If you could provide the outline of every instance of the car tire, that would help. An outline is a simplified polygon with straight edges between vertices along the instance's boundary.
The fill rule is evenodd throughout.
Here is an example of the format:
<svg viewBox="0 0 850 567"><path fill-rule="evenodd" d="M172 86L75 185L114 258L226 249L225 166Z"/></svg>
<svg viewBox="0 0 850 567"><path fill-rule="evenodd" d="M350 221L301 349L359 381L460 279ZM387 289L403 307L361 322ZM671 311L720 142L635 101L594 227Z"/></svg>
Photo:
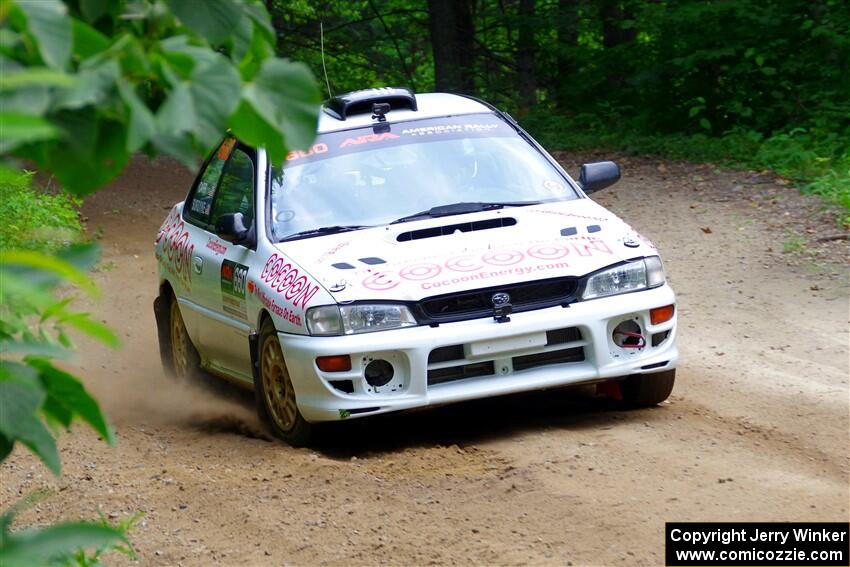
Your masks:
<svg viewBox="0 0 850 567"><path fill-rule="evenodd" d="M624 403L630 406L641 407L656 405L667 399L672 391L675 381L676 369L661 372L629 376L620 383L620 390Z"/></svg>
<svg viewBox="0 0 850 567"><path fill-rule="evenodd" d="M185 326L176 296L170 295L168 345L170 354L171 372L179 381L192 382L201 380L202 374L200 355L192 343Z"/></svg>
<svg viewBox="0 0 850 567"><path fill-rule="evenodd" d="M283 355L276 329L271 320L266 319L261 327L257 347L257 370L254 374L254 386L257 409L261 419L274 434L294 447L300 447L308 445L314 436L317 426L306 421L298 408L296 396Z"/></svg>

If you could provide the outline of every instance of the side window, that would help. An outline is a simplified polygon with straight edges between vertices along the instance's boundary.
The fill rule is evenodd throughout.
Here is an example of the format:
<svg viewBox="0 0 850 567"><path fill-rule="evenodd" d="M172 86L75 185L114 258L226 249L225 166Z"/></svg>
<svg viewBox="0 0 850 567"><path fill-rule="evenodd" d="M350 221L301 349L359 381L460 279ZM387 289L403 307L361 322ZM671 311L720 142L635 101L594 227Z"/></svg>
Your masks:
<svg viewBox="0 0 850 567"><path fill-rule="evenodd" d="M225 167L213 205L209 223L213 228L221 216L239 212L243 214L245 227L250 227L253 222L254 210L254 163L250 156L238 147L232 153Z"/></svg>
<svg viewBox="0 0 850 567"><path fill-rule="evenodd" d="M184 216L198 224L205 226L209 224L216 190L222 175L223 168L237 141L231 137L223 141L206 165L195 188L186 204L184 211Z"/></svg>

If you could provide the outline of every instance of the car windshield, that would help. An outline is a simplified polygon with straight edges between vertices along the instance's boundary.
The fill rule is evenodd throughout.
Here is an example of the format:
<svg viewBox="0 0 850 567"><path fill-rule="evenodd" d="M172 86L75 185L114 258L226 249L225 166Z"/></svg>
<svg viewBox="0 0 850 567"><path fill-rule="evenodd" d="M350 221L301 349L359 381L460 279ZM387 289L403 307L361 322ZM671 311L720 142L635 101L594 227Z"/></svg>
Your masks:
<svg viewBox="0 0 850 567"><path fill-rule="evenodd" d="M459 203L481 205L501 202L508 206L578 198L560 171L503 120L494 114L475 114L371 126L365 128L322 134L308 151L291 151L283 167L273 170L270 201L273 235L276 240L312 236L385 224L410 216L427 218L429 210ZM477 209L461 207L441 210L439 217Z"/></svg>

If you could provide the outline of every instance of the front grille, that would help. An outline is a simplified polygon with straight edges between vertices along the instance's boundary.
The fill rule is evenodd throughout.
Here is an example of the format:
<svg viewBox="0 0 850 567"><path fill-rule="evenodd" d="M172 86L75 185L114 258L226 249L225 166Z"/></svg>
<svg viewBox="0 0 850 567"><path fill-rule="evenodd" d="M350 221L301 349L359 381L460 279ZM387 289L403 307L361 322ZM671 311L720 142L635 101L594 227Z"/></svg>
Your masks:
<svg viewBox="0 0 850 567"><path fill-rule="evenodd" d="M429 354L428 361L427 382L429 386L455 381L495 375L495 361L469 361L466 357L466 344L456 344L434 348ZM566 363L581 362L585 360L584 347L581 330L577 327L566 327L546 332L546 345L539 348L540 352L511 357L513 371L516 372L542 366Z"/></svg>
<svg viewBox="0 0 850 567"><path fill-rule="evenodd" d="M575 341L579 341L582 337L579 328L575 327L571 327L567 328L563 328L549 331L546 332L547 340L546 346L561 344Z"/></svg>
<svg viewBox="0 0 850 567"><path fill-rule="evenodd" d="M514 312L525 311L558 305L566 305L574 301L577 285L577 278L559 278L469 291L430 297L423 300L417 305L421 322L443 322L489 316L493 315L492 295L497 292L504 292L510 294L511 298L510 302Z"/></svg>
<svg viewBox="0 0 850 567"><path fill-rule="evenodd" d="M585 360L583 347L573 348L553 351L549 351L535 354L513 357L512 361L514 372L542 366L565 363L580 362Z"/></svg>
<svg viewBox="0 0 850 567"><path fill-rule="evenodd" d="M493 361L488 361L450 367L428 370L427 377L428 386L454 381L484 376L493 375L495 372Z"/></svg>
<svg viewBox="0 0 850 567"><path fill-rule="evenodd" d="M459 344L436 348L429 353L428 364L431 364L462 359L465 357L463 344Z"/></svg>

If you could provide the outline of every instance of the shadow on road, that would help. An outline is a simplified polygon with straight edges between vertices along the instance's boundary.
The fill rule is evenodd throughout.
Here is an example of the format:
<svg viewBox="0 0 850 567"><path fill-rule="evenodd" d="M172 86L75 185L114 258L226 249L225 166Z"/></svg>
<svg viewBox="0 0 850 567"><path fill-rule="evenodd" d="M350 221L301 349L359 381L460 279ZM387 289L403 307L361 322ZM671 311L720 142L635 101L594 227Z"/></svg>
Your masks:
<svg viewBox="0 0 850 567"><path fill-rule="evenodd" d="M312 448L329 458L337 459L364 458L414 447L446 446L455 444L460 446L550 429L600 429L610 427L622 420L644 418L654 410L629 411L608 398L594 395L595 389L591 386L509 395L393 414L389 414L325 424ZM191 422L193 427L208 433L228 433L270 441L274 439L265 429L235 416L219 415L203 417L195 416ZM203 387L215 395L254 411L254 393L210 376Z"/></svg>

